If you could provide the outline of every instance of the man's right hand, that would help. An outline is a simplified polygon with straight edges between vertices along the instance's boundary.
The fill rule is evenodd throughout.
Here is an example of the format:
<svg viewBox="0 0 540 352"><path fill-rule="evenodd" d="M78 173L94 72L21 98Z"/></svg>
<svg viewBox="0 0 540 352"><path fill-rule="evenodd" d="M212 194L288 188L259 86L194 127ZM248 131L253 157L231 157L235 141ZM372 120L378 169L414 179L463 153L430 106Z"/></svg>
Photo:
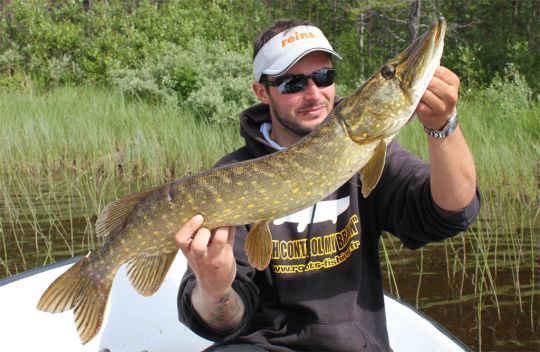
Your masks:
<svg viewBox="0 0 540 352"><path fill-rule="evenodd" d="M202 293L210 298L219 299L230 290L236 273L236 265L233 252L233 246L235 231L235 227L222 227L212 231L206 228L201 228L204 218L200 215L196 215L180 228L175 237L178 246L181 250L186 258L197 279L197 284Z"/></svg>
<svg viewBox="0 0 540 352"><path fill-rule="evenodd" d="M234 257L233 248L235 232L235 227L224 227L218 228L211 232L209 229L201 227L204 218L200 215L196 215L180 228L175 237L177 245L186 258L197 279L197 285L193 291L191 298L193 306L199 315L212 327L225 330L233 327L240 322L244 312L243 302L238 295L232 288L236 273L236 262Z"/></svg>

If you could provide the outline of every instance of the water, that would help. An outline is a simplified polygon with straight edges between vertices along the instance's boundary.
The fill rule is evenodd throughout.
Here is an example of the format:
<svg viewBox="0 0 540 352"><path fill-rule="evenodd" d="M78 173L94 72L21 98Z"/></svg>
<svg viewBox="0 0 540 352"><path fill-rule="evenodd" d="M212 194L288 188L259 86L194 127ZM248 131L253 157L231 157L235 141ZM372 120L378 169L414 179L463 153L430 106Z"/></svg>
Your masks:
<svg viewBox="0 0 540 352"><path fill-rule="evenodd" d="M422 252L403 249L394 250L392 246L388 244L396 284L386 282L385 288L396 293L436 321L474 350L493 351L540 351L540 294L538 263L522 261L519 265L511 261L509 253L502 250L490 254L486 259L490 265L483 271L477 264L477 258L466 248L471 246L471 237L465 234L451 240L455 249L451 249L450 242L431 244L425 247ZM528 234L532 240L522 246L522 258L532 258L533 251L540 253L538 231ZM512 236L502 236L498 244L500 248L512 246ZM398 241L386 240L398 246ZM387 278L389 270L384 270ZM464 262L465 270L461 269Z"/></svg>
<svg viewBox="0 0 540 352"><path fill-rule="evenodd" d="M389 235L385 235L381 258L386 290L402 298L438 322L472 349L486 351L540 351L540 303L539 270L540 236L538 228L519 228L505 235L498 230L486 234L484 220L478 222L478 227L449 241L428 245L421 250L413 251L402 248L397 240ZM106 187L96 193L93 180L79 180L66 188L51 189L52 183L38 187L39 191L31 194L26 191L28 185L18 188L12 183L9 194L4 187L0 204L1 219L0 234L0 278L35 267L85 253L101 243L93 234L96 214L106 203L122 194L129 194L142 185L124 185L113 190Z"/></svg>

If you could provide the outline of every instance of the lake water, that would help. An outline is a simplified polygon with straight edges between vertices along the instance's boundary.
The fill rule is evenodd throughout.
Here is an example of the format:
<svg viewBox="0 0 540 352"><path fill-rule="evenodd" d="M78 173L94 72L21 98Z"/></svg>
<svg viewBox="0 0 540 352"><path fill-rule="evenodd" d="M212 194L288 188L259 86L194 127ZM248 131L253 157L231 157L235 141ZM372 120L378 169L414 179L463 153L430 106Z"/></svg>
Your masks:
<svg viewBox="0 0 540 352"><path fill-rule="evenodd" d="M472 252L470 238L465 234L453 239L454 249L450 249L450 242L427 245L421 252L402 249L390 252L392 267L400 296L442 325L473 350L494 351L540 351L540 312L538 263L510 262L511 255L506 248L512 245L510 236L499 239L499 251L490 254L486 259L489 265L483 268L478 265L476 256ZM534 242L524 243L522 257L530 257L534 250L537 258L540 251L540 246L537 232L530 235ZM395 292L396 284L386 283L386 290Z"/></svg>
<svg viewBox="0 0 540 352"><path fill-rule="evenodd" d="M421 250L413 251L401 248L399 242L389 235L384 236L384 252L381 248L381 258L387 291L399 296L439 323L460 339L473 350L494 351L540 351L540 290L539 281L540 233L538 228L520 228L511 234L498 233L494 236L486 233L484 221L480 221L478 227L445 243L430 244ZM93 225L96 219L95 212L114 196L116 192L101 192L102 198L93 197L73 188L61 192L42 189L34 194L19 192L18 196L3 189L3 197L0 201L1 222L0 227L0 278L51 262L87 253L90 248L99 245L99 240L93 236Z"/></svg>

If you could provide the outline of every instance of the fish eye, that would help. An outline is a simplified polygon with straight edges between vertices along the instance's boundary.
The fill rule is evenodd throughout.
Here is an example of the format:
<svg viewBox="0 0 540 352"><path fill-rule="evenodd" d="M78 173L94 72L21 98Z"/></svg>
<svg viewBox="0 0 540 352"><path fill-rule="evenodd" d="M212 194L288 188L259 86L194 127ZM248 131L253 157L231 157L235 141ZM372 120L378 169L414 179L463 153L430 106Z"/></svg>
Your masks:
<svg viewBox="0 0 540 352"><path fill-rule="evenodd" d="M390 79L394 77L395 75L395 67L394 67L390 65L386 65L382 67L380 71L382 77L386 79Z"/></svg>

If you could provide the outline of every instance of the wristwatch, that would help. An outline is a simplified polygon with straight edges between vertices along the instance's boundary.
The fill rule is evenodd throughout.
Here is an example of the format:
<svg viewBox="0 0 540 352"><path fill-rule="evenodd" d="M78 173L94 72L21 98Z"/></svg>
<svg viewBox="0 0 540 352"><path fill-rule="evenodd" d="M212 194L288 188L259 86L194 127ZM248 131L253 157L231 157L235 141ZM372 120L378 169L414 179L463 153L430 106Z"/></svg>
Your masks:
<svg viewBox="0 0 540 352"><path fill-rule="evenodd" d="M433 138L443 139L447 137L454 132L456 128L458 123L457 116L457 112L455 109L454 111L450 116L446 123L442 128L441 130L436 130L425 127L424 128L424 129L428 136L435 137Z"/></svg>

